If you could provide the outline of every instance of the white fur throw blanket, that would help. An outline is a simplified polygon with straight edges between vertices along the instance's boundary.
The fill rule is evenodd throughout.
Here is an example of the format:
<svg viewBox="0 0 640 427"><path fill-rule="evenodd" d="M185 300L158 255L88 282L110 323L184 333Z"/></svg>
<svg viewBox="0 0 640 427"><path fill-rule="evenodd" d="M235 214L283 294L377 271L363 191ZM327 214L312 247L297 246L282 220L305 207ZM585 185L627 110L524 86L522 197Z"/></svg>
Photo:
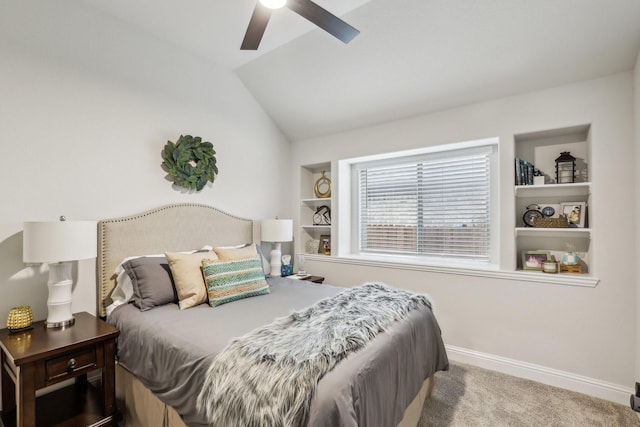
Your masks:
<svg viewBox="0 0 640 427"><path fill-rule="evenodd" d="M339 362L353 352L365 346L367 342L396 321L404 317L412 310L432 305L426 297L375 283L368 283L361 286L347 289L333 297L323 299L314 305L268 324L232 341L215 359L209 369L197 402L198 410L206 414L209 423L216 426L279 427L304 426L308 419L310 404L319 380Z"/></svg>

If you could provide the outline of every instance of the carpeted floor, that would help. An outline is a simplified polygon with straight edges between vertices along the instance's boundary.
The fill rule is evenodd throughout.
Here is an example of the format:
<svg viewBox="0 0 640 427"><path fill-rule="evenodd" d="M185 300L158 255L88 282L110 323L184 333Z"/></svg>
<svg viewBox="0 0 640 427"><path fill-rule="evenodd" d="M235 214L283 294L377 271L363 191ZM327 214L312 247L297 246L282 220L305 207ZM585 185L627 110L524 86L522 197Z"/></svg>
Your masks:
<svg viewBox="0 0 640 427"><path fill-rule="evenodd" d="M629 407L566 390L476 367L452 362L449 372L437 372L434 394L425 403L418 427L462 426L484 427L569 426L583 427L598 426L633 427L640 426L640 416Z"/></svg>

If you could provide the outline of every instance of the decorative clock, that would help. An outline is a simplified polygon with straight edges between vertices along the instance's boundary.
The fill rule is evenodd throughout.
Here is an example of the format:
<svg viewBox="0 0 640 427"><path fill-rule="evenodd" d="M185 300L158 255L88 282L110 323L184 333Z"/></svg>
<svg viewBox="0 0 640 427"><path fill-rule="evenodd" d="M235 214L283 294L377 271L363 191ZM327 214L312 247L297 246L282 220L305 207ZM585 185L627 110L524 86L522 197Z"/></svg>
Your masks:
<svg viewBox="0 0 640 427"><path fill-rule="evenodd" d="M553 207L549 206L545 206L541 211L544 217L551 217L555 214L555 210Z"/></svg>
<svg viewBox="0 0 640 427"><path fill-rule="evenodd" d="M545 217L537 204L532 204L525 207L525 212L523 216L524 225L528 227L533 227L536 220Z"/></svg>

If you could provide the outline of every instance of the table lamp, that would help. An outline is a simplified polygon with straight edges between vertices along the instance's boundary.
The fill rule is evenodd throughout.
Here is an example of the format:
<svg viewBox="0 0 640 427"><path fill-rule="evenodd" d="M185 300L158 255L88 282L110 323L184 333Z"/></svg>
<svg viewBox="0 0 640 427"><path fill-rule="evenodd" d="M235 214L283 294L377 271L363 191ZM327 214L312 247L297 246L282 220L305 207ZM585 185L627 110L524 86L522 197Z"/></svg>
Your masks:
<svg viewBox="0 0 640 427"><path fill-rule="evenodd" d="M292 237L293 220L275 218L277 219L263 220L261 224L261 240L267 242L271 242L272 246L270 263L271 269L270 276L281 276L281 268L282 264L281 259L282 255L281 250L281 243L292 241Z"/></svg>
<svg viewBox="0 0 640 427"><path fill-rule="evenodd" d="M60 217L60 221L25 222L23 234L23 261L28 264L47 263L49 268L48 289L49 293L47 302L48 314L45 324L46 328L60 328L73 325L75 320L71 312L73 278L72 277L72 261L97 257L97 227L95 221L66 221L64 217Z"/></svg>

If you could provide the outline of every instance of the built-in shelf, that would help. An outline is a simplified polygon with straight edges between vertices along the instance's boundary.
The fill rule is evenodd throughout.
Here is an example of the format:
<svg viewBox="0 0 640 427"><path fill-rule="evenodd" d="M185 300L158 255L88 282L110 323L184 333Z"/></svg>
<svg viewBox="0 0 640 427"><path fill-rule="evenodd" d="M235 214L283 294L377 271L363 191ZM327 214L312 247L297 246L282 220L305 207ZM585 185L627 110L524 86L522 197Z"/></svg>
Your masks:
<svg viewBox="0 0 640 427"><path fill-rule="evenodd" d="M599 278L584 274L570 273L564 272L553 274L535 271L530 271L518 270L512 274L514 279L522 280L532 282L537 282L553 284L558 284L575 286L594 287L599 283Z"/></svg>
<svg viewBox="0 0 640 427"><path fill-rule="evenodd" d="M591 192L591 182L585 182L583 183L559 184L531 185L521 185L515 186L515 193L516 197L562 197L560 196L573 197L588 196Z"/></svg>
<svg viewBox="0 0 640 427"><path fill-rule="evenodd" d="M525 227L516 227L515 229L516 237L525 236L548 237L587 238L586 239L590 238L591 232L591 228L547 228Z"/></svg>
<svg viewBox="0 0 640 427"><path fill-rule="evenodd" d="M330 212L332 205L331 197L319 198L314 190L315 183L324 175L326 178L331 179L331 162L324 162L310 165L304 165L300 167L300 197L298 222L299 226L298 231L298 253L305 253L309 255L316 255L318 247L321 239L328 239L330 245L334 245L331 239L331 233L332 229L331 225L313 225L315 221L314 215L318 209L323 206L327 206ZM323 253L317 256L326 257Z"/></svg>
<svg viewBox="0 0 640 427"><path fill-rule="evenodd" d="M329 230L331 229L331 225L303 225L301 226L303 229L314 230Z"/></svg>
<svg viewBox="0 0 640 427"><path fill-rule="evenodd" d="M330 204L332 199L328 198L310 198L308 199L302 199L301 202L303 204L310 207L315 207L323 205Z"/></svg>
<svg viewBox="0 0 640 427"><path fill-rule="evenodd" d="M590 173L589 164L592 143L591 125L585 124L564 128L543 130L514 135L514 155L516 160L529 162L544 176L546 184L514 186L515 206L515 275L527 280L593 286L598 282L593 276L595 271L592 247L594 237L591 228L559 228L525 227L523 216L528 210L536 209L542 211L546 208L553 208L552 218L557 218L568 204L575 206L579 204L584 211L579 224L589 227L593 224L594 210L591 202L593 178ZM557 260L561 258L566 251L572 251L579 255L585 274L550 274L522 269L523 260L527 252L546 252ZM575 159L574 183L556 184L556 159L564 152L570 152ZM517 175L515 181L519 183ZM519 163L516 161L516 170Z"/></svg>

